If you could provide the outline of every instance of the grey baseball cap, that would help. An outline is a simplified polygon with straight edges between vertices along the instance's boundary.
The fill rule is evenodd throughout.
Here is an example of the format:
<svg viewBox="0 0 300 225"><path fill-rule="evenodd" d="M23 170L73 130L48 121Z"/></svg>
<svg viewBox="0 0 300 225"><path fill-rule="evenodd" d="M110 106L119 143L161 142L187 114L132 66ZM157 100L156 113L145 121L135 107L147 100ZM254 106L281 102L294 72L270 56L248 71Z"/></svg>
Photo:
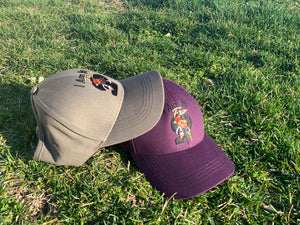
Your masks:
<svg viewBox="0 0 300 225"><path fill-rule="evenodd" d="M79 166L92 156L99 148L116 144L135 138L145 133L154 127L159 120L163 111L164 99L164 92L162 79L158 71L155 70L147 72L119 81L93 71L74 69L57 73L51 76L32 88L31 93L31 102L37 125L37 129L38 143L34 155L34 159L38 161L42 161L58 165L70 165Z"/></svg>

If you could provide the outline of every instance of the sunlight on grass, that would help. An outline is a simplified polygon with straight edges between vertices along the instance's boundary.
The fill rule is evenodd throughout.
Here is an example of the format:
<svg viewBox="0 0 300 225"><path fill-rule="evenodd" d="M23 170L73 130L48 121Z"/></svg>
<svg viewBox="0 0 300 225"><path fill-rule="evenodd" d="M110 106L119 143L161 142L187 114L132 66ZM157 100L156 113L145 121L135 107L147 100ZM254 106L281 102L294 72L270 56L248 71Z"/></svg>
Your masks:
<svg viewBox="0 0 300 225"><path fill-rule="evenodd" d="M299 115L300 107L299 56L299 2L291 0L284 1L172 0L149 1L143 0L115 1L77 0L67 1L55 0L13 1L1 0L0 5L0 148L0 224L300 224L300 218L300 156ZM165 77L182 85L197 101L204 115L206 132L220 145L235 164L237 170L228 180L209 191L189 200L179 201L166 198L150 185L128 154L117 146L102 148L81 167L56 166L32 160L32 151L37 142L35 131L36 126L30 104L30 90L41 77L45 78L59 71L73 68L90 69L117 79L123 79L155 68Z"/></svg>

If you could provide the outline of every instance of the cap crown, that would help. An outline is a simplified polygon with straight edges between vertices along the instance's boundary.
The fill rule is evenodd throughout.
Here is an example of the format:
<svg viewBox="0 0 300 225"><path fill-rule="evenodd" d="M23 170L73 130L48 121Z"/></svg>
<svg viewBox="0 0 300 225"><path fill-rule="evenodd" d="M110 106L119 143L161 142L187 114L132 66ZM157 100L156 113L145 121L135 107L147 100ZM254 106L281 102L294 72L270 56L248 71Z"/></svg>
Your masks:
<svg viewBox="0 0 300 225"><path fill-rule="evenodd" d="M190 94L182 87L171 80L164 79L165 100L164 109L161 119L153 129L139 137L134 139L129 144L134 146L130 148L133 154L154 155L161 155L179 152L193 147L203 140L204 136L204 126L202 113L198 104Z"/></svg>
<svg viewBox="0 0 300 225"><path fill-rule="evenodd" d="M32 99L34 106L39 108L39 112L43 111L61 124L75 133L95 140L104 141L111 129L119 113L122 104L124 93L123 87L118 81L103 75L93 72L85 70L68 70L53 75L45 80L36 87L32 89ZM101 121L101 126L99 126L99 121ZM45 120L39 122L45 122Z"/></svg>

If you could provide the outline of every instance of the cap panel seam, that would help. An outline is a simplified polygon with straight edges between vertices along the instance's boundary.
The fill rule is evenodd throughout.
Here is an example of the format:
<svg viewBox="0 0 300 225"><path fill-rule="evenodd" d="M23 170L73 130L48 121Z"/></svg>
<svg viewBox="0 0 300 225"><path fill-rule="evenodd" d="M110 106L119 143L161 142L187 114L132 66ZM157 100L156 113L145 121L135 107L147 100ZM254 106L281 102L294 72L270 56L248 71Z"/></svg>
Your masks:
<svg viewBox="0 0 300 225"><path fill-rule="evenodd" d="M35 152L34 156L35 155L37 154L37 157L38 161L41 161L41 156L44 150L45 143L43 142L45 141L44 138L45 137L44 134L45 134L44 129L42 125L39 125L39 129L43 130L38 132L42 132L43 136L43 138L40 137L40 133L38 134L38 138L39 140L37 146L38 149L35 150L39 152Z"/></svg>
<svg viewBox="0 0 300 225"><path fill-rule="evenodd" d="M103 142L102 140L96 138L83 135L84 132L79 128L74 127L71 123L72 122L68 121L62 117L59 113L56 112L48 106L37 96L35 96L36 100L36 103L40 105L39 106L43 108L44 112L50 116L53 119L69 130L85 138L91 139L91 140ZM60 118L55 118L58 117Z"/></svg>
<svg viewBox="0 0 300 225"><path fill-rule="evenodd" d="M63 72L73 71L73 70L78 72L79 71L81 70L79 69L73 69L69 70L58 72L48 77L42 82L37 85L40 89L41 88L47 85L47 82L52 80L54 79L66 77L75 75L73 74L64 74ZM62 74L60 75L58 76L60 77L57 77L60 72ZM88 71L87 69L86 71Z"/></svg>
<svg viewBox="0 0 300 225"><path fill-rule="evenodd" d="M44 140L42 140L41 139L40 134L38 134L38 143L34 152L34 155L37 154L37 158L39 162L41 157L41 156L44 143ZM33 113L34 113L36 119L37 127L41 129L42 127L39 121L39 117L37 111L36 112L36 107L33 100L33 96L31 94L31 104L33 109ZM43 139L44 139L44 135L43 134ZM39 131L42 132L44 131Z"/></svg>
<svg viewBox="0 0 300 225"><path fill-rule="evenodd" d="M169 90L167 89L169 88L163 88L165 89L165 93L168 93L164 95L166 96L167 95L169 96L167 97L171 99L177 103L174 97L172 96L174 95L171 95ZM180 146L176 145L175 148L177 153L178 152L183 151L182 147L181 149ZM172 129L171 126L172 118L171 121L168 121L169 123L168 129ZM170 113L169 112L166 108L166 113ZM168 104L165 100L165 106ZM171 153L165 153L167 154L163 154L163 155L167 155ZM165 98L166 100L166 97Z"/></svg>
<svg viewBox="0 0 300 225"><path fill-rule="evenodd" d="M101 144L102 145L103 145L109 136L117 120L120 113L121 109L122 108L125 94L125 91L123 86L120 82L120 86L121 85L123 90L122 95L122 97L121 104L119 104L118 111L119 112L115 114L115 117L112 124L110 128L107 132Z"/></svg>
<svg viewBox="0 0 300 225"><path fill-rule="evenodd" d="M130 139L131 144L134 154L136 154L137 153L135 143L133 138L131 141Z"/></svg>
<svg viewBox="0 0 300 225"><path fill-rule="evenodd" d="M201 141L199 142L192 143L193 141L191 140L181 144L187 145L189 146L181 147L180 144L176 145L176 152L179 152L184 151L188 149L192 148L198 144L202 142ZM181 91L184 91L186 95L187 96L195 101L195 104L197 104L197 107L201 108L200 107L197 101L182 87L178 84L173 81L171 81L184 90ZM182 100L180 99L179 99L176 100L173 96L174 95L169 94L170 93L168 89L166 88L165 87L165 92L169 92L168 93L169 99L170 98L177 103L177 101L178 100ZM189 108L188 106L184 107L189 110L191 106L189 103ZM193 126L195 129L195 124ZM190 119L193 121L193 118ZM165 104L167 104L166 101ZM169 154L168 152L167 154ZM200 110L201 112L201 109ZM202 112L201 113L202 115ZM170 122L171 124L171 121Z"/></svg>

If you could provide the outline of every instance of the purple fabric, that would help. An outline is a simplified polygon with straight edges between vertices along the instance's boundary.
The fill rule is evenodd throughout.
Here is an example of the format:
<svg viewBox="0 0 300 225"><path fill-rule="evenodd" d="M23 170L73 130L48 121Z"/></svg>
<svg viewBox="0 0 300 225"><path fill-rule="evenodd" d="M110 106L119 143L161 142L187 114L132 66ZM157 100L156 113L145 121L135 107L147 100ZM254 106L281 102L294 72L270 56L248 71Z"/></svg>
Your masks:
<svg viewBox="0 0 300 225"><path fill-rule="evenodd" d="M204 130L203 117L197 102L194 99L186 90L174 82L163 78L165 94L165 102L163 114L160 120L153 129L141 136L127 142L121 144L121 146L129 151L136 163L152 186L169 197L176 193L174 199L185 199L193 197L202 193L214 187L228 178L234 171L234 166L232 162L208 135Z"/></svg>

